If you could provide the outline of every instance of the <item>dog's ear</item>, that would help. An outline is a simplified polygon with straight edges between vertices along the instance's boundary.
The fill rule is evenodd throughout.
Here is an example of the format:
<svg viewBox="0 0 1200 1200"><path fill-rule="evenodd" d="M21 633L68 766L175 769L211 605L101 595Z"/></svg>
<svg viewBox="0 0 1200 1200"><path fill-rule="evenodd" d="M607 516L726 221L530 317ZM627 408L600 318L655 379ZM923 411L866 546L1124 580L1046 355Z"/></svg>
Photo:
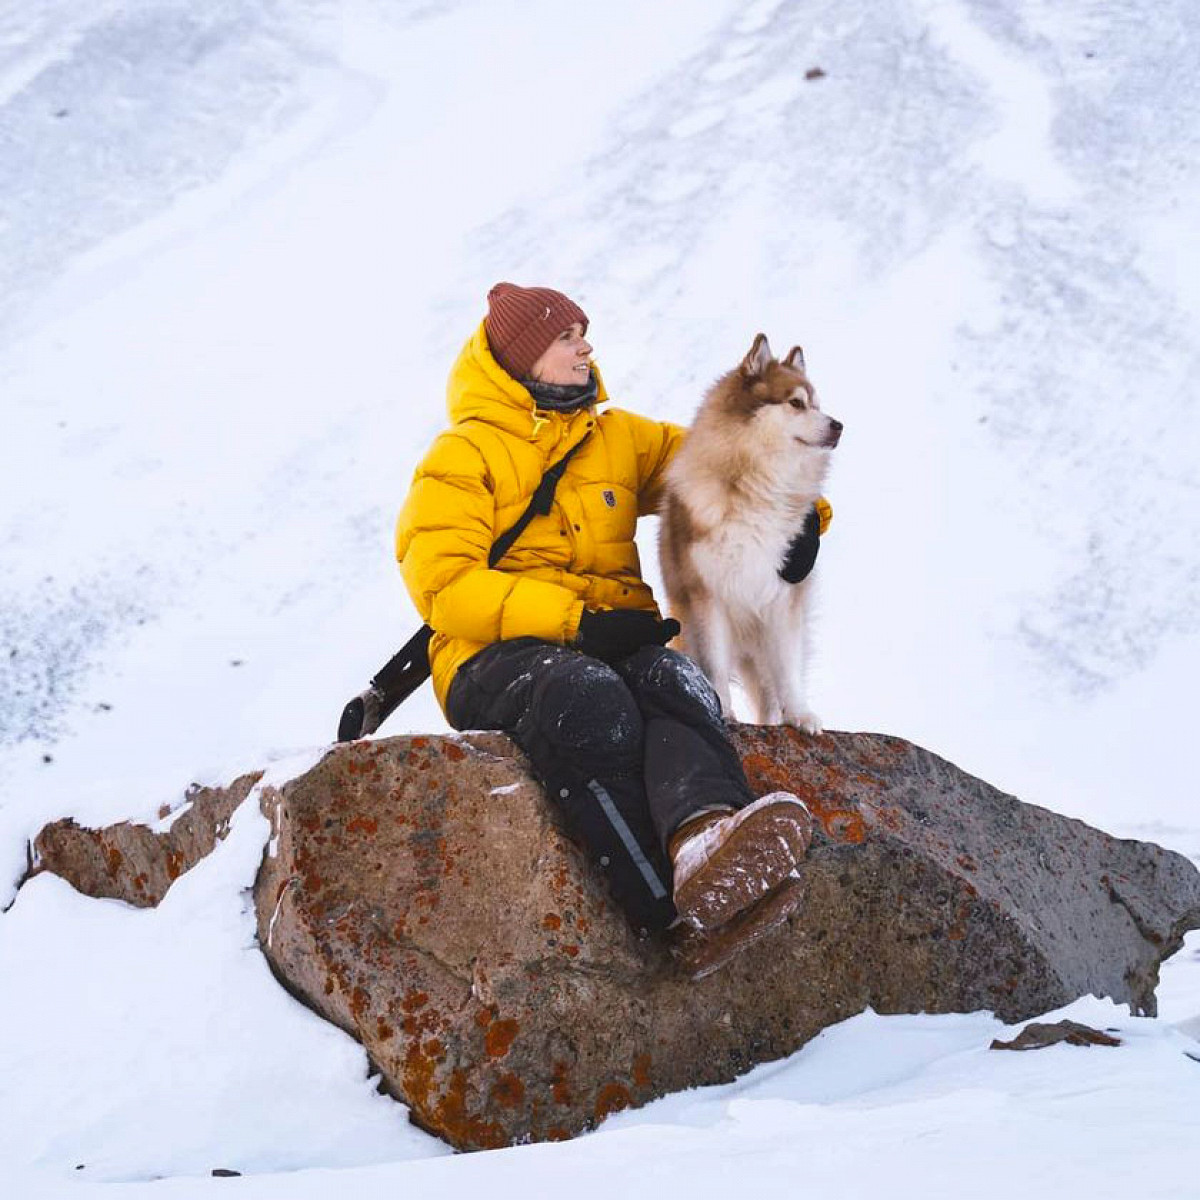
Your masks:
<svg viewBox="0 0 1200 1200"><path fill-rule="evenodd" d="M802 347L797 345L792 347L783 361L785 366L802 371L806 371L806 366Z"/></svg>
<svg viewBox="0 0 1200 1200"><path fill-rule="evenodd" d="M741 364L741 370L746 377L751 378L763 375L773 356L766 335L760 332L756 336L753 345Z"/></svg>

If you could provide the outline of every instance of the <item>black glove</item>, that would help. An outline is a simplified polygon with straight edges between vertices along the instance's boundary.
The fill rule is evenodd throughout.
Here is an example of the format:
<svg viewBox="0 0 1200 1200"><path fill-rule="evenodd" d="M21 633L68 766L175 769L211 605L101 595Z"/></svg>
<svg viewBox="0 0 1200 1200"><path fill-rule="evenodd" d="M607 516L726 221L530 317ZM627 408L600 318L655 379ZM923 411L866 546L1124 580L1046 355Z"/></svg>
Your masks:
<svg viewBox="0 0 1200 1200"><path fill-rule="evenodd" d="M795 535L789 544L782 564L778 570L779 576L787 583L794 584L803 580L811 573L818 555L820 543L820 519L815 506L807 514L802 531Z"/></svg>
<svg viewBox="0 0 1200 1200"><path fill-rule="evenodd" d="M679 623L672 619L660 620L652 613L628 609L597 612L588 609L583 612L574 646L584 653L611 664L627 657L645 645L664 645L681 631Z"/></svg>

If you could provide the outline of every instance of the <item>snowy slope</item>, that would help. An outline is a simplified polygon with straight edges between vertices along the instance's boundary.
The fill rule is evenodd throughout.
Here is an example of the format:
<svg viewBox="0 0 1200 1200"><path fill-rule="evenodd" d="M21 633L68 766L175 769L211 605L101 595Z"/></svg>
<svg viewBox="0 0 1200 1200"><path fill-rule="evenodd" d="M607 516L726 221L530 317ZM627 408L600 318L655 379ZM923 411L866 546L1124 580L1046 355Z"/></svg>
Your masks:
<svg viewBox="0 0 1200 1200"><path fill-rule="evenodd" d="M292 769L331 736L339 706L418 623L390 561L390 526L415 461L441 423L445 372L497 278L559 286L581 300L616 403L686 421L708 381L737 361L761 327L781 349L801 341L826 407L847 424L831 489L836 521L824 549L815 700L828 725L908 736L1024 798L1200 857L1188 716L1200 655L1197 393L1200 389L1200 16L1187 0L1160 3L792 0L786 3L574 6L543 0L231 0L199 6L178 0L23 0L0 11L0 905L24 868L26 839L60 814L92 822L148 817L187 786L271 761ZM1184 1111L1195 1108L1200 1072L1182 1053L1200 1018L1200 961L1195 940L1165 971L1162 1019L1136 1022L1108 1007L1096 1020L1131 1030L1127 1048L989 1056L992 1019L858 1018L742 1088L621 1118L584 1142L447 1161L369 1088L361 1053L278 991L261 968L243 900L263 831L244 816L233 839L152 914L83 901L52 880L35 880L0 924L0 1032L0 1156L29 1195L104 1179L303 1169L288 1195L412 1188L508 1189L631 1162L660 1186L672 1164L712 1189L734 1169L762 1182L839 1165L831 1146L877 1143L882 1173L952 1164L998 1190L999 1124L1030 1148L1008 1184L1111 1194L1134 1177L1146 1195L1186 1195ZM445 727L427 691L393 718L394 731ZM1073 1135L1107 1153L1054 1157ZM273 1195L268 1177L220 1186ZM190 1196L207 1185L180 1181L154 1193Z"/></svg>

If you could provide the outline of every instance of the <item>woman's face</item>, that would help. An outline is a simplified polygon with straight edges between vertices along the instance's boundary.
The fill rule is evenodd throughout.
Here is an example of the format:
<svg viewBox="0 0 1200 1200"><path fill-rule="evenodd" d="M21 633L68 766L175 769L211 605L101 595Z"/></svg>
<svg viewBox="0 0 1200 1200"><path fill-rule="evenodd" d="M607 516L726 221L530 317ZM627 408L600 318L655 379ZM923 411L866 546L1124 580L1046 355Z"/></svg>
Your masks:
<svg viewBox="0 0 1200 1200"><path fill-rule="evenodd" d="M534 364L531 370L531 377L537 381L558 385L584 384L589 379L591 346L583 336L583 326L576 322L561 333Z"/></svg>

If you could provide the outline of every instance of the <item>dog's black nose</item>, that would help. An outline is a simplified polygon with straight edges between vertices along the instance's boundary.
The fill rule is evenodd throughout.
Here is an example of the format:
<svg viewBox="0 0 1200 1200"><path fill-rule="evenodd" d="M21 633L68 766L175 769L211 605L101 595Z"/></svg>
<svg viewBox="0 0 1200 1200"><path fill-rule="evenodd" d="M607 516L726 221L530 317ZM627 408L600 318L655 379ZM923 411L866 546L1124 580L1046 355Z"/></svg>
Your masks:
<svg viewBox="0 0 1200 1200"><path fill-rule="evenodd" d="M833 432L840 435L844 428L843 423L835 419L831 419L831 428Z"/></svg>

